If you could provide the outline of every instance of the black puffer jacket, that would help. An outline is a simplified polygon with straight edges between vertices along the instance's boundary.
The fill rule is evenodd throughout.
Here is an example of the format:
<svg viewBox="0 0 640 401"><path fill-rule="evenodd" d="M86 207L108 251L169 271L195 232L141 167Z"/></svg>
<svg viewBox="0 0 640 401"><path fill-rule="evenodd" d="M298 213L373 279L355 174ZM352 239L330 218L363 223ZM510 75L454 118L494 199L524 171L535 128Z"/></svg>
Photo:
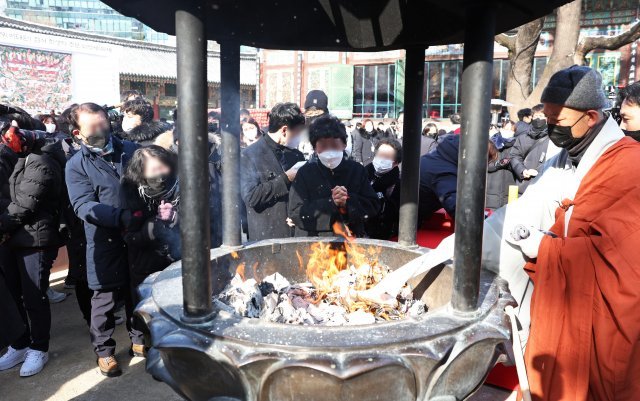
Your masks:
<svg viewBox="0 0 640 401"><path fill-rule="evenodd" d="M432 213L443 207L451 217L455 217L457 189L458 155L460 135L448 135L438 146L434 151L421 157L420 162L420 183L419 216L420 220L430 217Z"/></svg>
<svg viewBox="0 0 640 401"><path fill-rule="evenodd" d="M13 298L10 293L2 274L0 274L0 319L3 323L3 327L0 331L0 348L4 348L12 343L24 332L25 328ZM8 184L9 179L18 160L18 156L5 145L0 143L0 188L6 188L7 194L9 190ZM0 206L0 210L5 210L7 205Z"/></svg>
<svg viewBox="0 0 640 401"><path fill-rule="evenodd" d="M515 185L515 179L509 167L509 160L511 152L513 148L507 148L498 154L498 160L489 163L486 188L485 207L494 210L500 208L508 203L508 193L510 185Z"/></svg>
<svg viewBox="0 0 640 401"><path fill-rule="evenodd" d="M523 172L528 169L534 169L540 172L545 160L547 159L546 154L549 142L549 138L547 133L547 129L537 130L532 128L524 135L520 135L517 139L511 151L511 169L518 180L519 192L520 194L524 193L531 180L525 180Z"/></svg>
<svg viewBox="0 0 640 401"><path fill-rule="evenodd" d="M4 144L0 144L0 185L4 185L8 184L10 177L19 158L17 154L10 149Z"/></svg>
<svg viewBox="0 0 640 401"><path fill-rule="evenodd" d="M379 215L368 220L365 227L367 234L370 238L387 240L397 234L398 230L398 224L400 200L400 172L397 166L391 170L383 174L377 174L372 163L365 167L369 180L381 203L381 209Z"/></svg>
<svg viewBox="0 0 640 401"><path fill-rule="evenodd" d="M152 121L143 123L127 132L119 134L125 139L143 146L148 146L154 144L162 145L156 142L160 136L165 136L173 138L172 129L172 125L159 121Z"/></svg>
<svg viewBox="0 0 640 401"><path fill-rule="evenodd" d="M365 233L365 225L368 220L378 215L380 207L380 202L369 181L365 168L351 160L344 159L334 170L330 170L319 162L315 154L309 162L301 167L291 187L289 198L289 216L296 224L296 237L313 236L333 236L333 224L344 222L357 237L363 237ZM349 197L346 203L346 214L342 214L339 209L333 202L330 191L336 186L342 186L346 187Z"/></svg>
<svg viewBox="0 0 640 401"><path fill-rule="evenodd" d="M9 179L12 174L19 159L18 155L10 149L4 144L0 144L0 194L7 194L7 196L0 196L0 212L4 211L11 202L10 195Z"/></svg>
<svg viewBox="0 0 640 401"><path fill-rule="evenodd" d="M27 157L19 159L9 180L10 194L3 193L3 198L9 197L11 201L0 217L0 231L4 234L8 234L10 238L7 244L11 246L30 248L38 247L59 246L60 242L59 230L62 196L62 188L64 181L63 172L66 160L60 141L45 146L36 153L31 153Z"/></svg>

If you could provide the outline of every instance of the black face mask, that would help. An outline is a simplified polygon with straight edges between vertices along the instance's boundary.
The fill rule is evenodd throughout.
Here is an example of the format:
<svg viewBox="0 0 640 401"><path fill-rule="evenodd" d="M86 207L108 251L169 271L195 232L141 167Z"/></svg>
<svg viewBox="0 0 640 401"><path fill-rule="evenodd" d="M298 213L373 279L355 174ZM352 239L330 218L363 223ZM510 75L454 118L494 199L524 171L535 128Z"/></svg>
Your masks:
<svg viewBox="0 0 640 401"><path fill-rule="evenodd" d="M177 204L179 197L179 183L176 174L171 173L145 179L147 185L142 185L138 188L140 196L143 198L147 198L156 202L156 204L163 200Z"/></svg>
<svg viewBox="0 0 640 401"><path fill-rule="evenodd" d="M636 140L636 141L640 142L640 130L632 131L627 130L623 130L624 134Z"/></svg>
<svg viewBox="0 0 640 401"><path fill-rule="evenodd" d="M572 148L577 144L582 141L583 138L574 138L571 131L574 126L583 118L587 115L585 114L570 126L559 126L555 124L548 124L548 132L550 140L557 146L561 148Z"/></svg>
<svg viewBox="0 0 640 401"><path fill-rule="evenodd" d="M95 132L91 136L85 137L86 144L91 147L101 149L105 148L110 138L110 134L109 130L104 129L99 131Z"/></svg>
<svg viewBox="0 0 640 401"><path fill-rule="evenodd" d="M163 174L158 176L149 178L146 179L147 186L151 191L149 192L155 193L159 193L171 188L175 183L175 176L172 174Z"/></svg>
<svg viewBox="0 0 640 401"><path fill-rule="evenodd" d="M547 123L546 119L542 118L536 118L531 121L531 126L536 130L542 130L546 128L547 127Z"/></svg>

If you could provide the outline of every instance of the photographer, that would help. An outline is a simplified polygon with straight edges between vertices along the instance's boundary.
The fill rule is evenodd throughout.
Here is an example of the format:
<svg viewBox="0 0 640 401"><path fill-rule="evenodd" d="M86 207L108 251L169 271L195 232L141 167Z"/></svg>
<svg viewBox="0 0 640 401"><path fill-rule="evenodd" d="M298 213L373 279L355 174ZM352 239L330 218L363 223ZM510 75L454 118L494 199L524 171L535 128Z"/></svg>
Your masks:
<svg viewBox="0 0 640 401"><path fill-rule="evenodd" d="M18 157L12 173L1 195L0 234L2 238L0 249L0 263L4 279L26 328L20 337L14 339L7 351L0 359L0 370L6 370L22 363L19 376L26 377L39 373L48 361L48 353L51 322L51 313L47 294L50 270L56 257L60 240L58 232L59 216L65 159L60 142L46 142L45 132L20 130L15 124L16 120L12 119L10 123L4 119L2 130L2 141L5 146L1 151L7 157L11 151ZM3 158L3 164L12 157Z"/></svg>

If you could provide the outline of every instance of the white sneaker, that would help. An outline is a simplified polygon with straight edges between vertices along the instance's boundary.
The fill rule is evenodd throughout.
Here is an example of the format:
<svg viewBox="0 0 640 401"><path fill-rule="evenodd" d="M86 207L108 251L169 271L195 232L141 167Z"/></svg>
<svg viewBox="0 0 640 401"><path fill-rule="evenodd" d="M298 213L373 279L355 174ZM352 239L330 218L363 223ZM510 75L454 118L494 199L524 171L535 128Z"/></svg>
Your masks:
<svg viewBox="0 0 640 401"><path fill-rule="evenodd" d="M6 370L14 367L24 362L25 360L28 348L20 349L22 350L17 350L9 346L7 351L0 359L0 371Z"/></svg>
<svg viewBox="0 0 640 401"><path fill-rule="evenodd" d="M26 358L20 370L20 377L27 377L32 376L40 372L48 361L48 352L44 352L35 350L28 348L26 354Z"/></svg>
<svg viewBox="0 0 640 401"><path fill-rule="evenodd" d="M49 302L53 304L61 302L65 300L68 294L55 291L53 289L49 288L47 291L47 295L49 299Z"/></svg>

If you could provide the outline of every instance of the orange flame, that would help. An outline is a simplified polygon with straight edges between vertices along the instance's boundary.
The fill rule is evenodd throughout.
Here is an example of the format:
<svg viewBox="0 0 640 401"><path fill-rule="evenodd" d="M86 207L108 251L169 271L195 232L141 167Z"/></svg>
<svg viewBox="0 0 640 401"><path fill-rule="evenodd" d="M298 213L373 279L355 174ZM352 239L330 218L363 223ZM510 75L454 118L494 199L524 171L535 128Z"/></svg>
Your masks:
<svg viewBox="0 0 640 401"><path fill-rule="evenodd" d="M346 241L351 242L356 238L350 230L346 223L342 223L337 221L333 223L332 228L333 232L338 236L344 237Z"/></svg>
<svg viewBox="0 0 640 401"><path fill-rule="evenodd" d="M239 264L236 270L236 274L240 276L243 282L245 281L245 264L244 262Z"/></svg>
<svg viewBox="0 0 640 401"><path fill-rule="evenodd" d="M239 254L235 251L231 251L231 253L230 254L233 259L239 259Z"/></svg>
<svg viewBox="0 0 640 401"><path fill-rule="evenodd" d="M379 247L364 247L356 243L355 239L346 226L340 223L334 223L333 229L336 234L345 237L345 243L335 243L319 242L311 245L311 253L306 266L306 275L316 289L315 301L319 302L328 295L340 294L344 305L351 311L362 309L370 312L371 305L360 301L356 301L354 292L368 289L380 281L385 273L383 267L378 263ZM343 288L346 281L340 274L343 270L348 270L356 276L355 283L347 289ZM303 265L302 257L298 254L299 262Z"/></svg>

